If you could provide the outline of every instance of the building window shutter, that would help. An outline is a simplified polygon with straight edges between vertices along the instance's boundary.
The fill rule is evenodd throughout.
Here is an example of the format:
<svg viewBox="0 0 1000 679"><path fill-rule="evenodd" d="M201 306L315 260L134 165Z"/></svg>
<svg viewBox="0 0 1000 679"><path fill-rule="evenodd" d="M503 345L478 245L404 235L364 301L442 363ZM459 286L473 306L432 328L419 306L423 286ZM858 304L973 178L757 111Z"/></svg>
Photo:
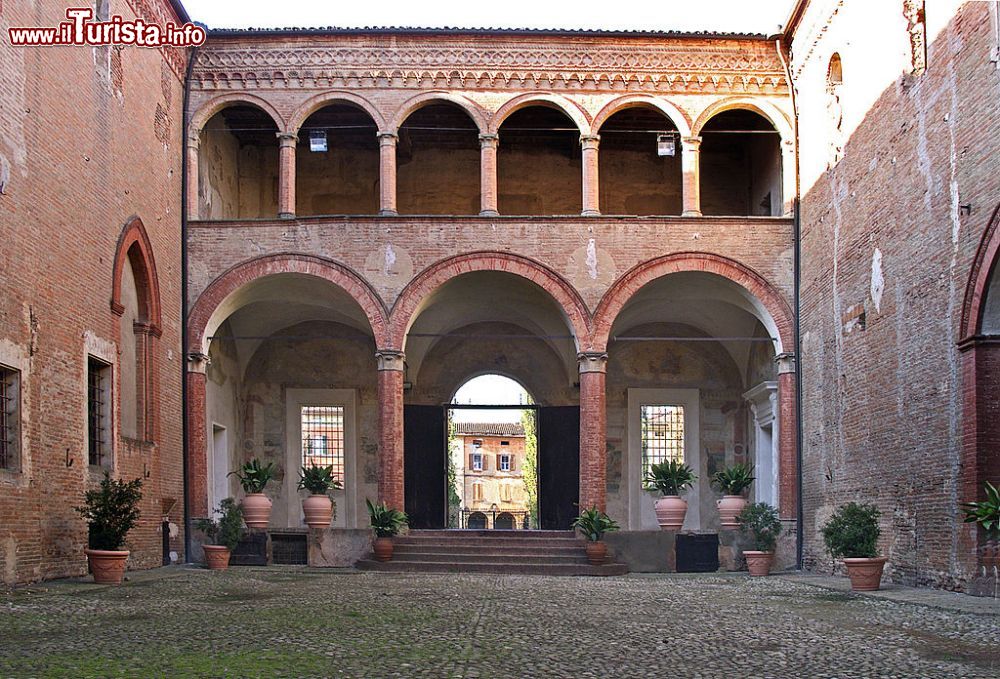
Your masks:
<svg viewBox="0 0 1000 679"><path fill-rule="evenodd" d="M511 454L513 455L510 455L509 464L509 470L514 473L515 469L516 455Z"/></svg>
<svg viewBox="0 0 1000 679"><path fill-rule="evenodd" d="M474 467L474 454L470 453L469 455L468 462L468 469L473 471Z"/></svg>
<svg viewBox="0 0 1000 679"><path fill-rule="evenodd" d="M496 465L495 469L498 471L501 470L501 455L497 453L496 458Z"/></svg>

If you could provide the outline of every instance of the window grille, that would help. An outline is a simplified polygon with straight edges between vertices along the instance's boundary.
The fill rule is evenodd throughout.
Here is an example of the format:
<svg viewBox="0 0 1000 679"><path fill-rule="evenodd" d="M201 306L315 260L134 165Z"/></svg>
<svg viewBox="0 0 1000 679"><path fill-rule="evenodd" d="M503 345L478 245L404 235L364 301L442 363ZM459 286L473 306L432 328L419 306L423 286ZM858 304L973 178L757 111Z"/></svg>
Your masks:
<svg viewBox="0 0 1000 679"><path fill-rule="evenodd" d="M0 469L10 471L16 471L19 467L19 372L0 365Z"/></svg>
<svg viewBox="0 0 1000 679"><path fill-rule="evenodd" d="M685 456L684 445L684 406L664 405L641 405L642 460L643 478L653 464L659 464L669 460L684 461Z"/></svg>
<svg viewBox="0 0 1000 679"><path fill-rule="evenodd" d="M107 465L110 440L109 394L111 366L97 359L90 357L88 361L88 461L91 466L103 466Z"/></svg>
<svg viewBox="0 0 1000 679"><path fill-rule="evenodd" d="M307 467L314 464L323 467L332 466L332 477L343 484L345 480L344 443L344 406L302 406L301 411L302 465Z"/></svg>

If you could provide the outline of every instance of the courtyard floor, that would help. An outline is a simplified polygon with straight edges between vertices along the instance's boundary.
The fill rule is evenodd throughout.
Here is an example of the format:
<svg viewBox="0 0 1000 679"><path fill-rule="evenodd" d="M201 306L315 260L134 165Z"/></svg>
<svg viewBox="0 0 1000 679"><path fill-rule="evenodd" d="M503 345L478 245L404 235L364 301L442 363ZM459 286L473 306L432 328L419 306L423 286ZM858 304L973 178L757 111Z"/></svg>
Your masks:
<svg viewBox="0 0 1000 679"><path fill-rule="evenodd" d="M871 597L836 590L847 582L797 576L749 580L744 574L626 576L621 578L556 578L532 576L418 575L325 571L289 567L233 569L224 573L177 567L131 575L122 588L101 587L79 581L61 581L0 593L0 676L132 677L239 676L294 677L866 677L1000 677L1000 604L960 595L904 590Z"/></svg>

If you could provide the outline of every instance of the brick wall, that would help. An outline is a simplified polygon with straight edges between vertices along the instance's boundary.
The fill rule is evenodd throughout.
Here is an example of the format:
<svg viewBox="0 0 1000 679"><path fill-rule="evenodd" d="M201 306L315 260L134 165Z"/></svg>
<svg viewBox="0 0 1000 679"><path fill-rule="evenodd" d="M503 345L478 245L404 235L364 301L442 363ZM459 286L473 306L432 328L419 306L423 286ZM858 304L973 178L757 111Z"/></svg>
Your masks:
<svg viewBox="0 0 1000 679"><path fill-rule="evenodd" d="M961 539L965 532L957 504L966 498L961 490L963 405L959 342L963 300L972 260L1000 194L998 153L1000 74L990 55L994 48L989 3L940 2L928 8L928 56L926 72L916 72L902 3L846 2L832 7L811 2L793 43L792 68L798 91L802 195L802 251L803 489L806 566L825 571L831 567L818 531L836 506L851 500L876 502L882 513L880 550L889 557L887 575L897 582L962 588L976 561ZM834 51L842 56L843 80L834 98L827 86L827 68ZM842 159L833 150L838 134L844 140Z"/></svg>
<svg viewBox="0 0 1000 679"><path fill-rule="evenodd" d="M180 175L182 72L158 50L78 47L11 48L5 37L0 43L0 165L6 178L0 200L0 261L0 356L21 357L23 446L21 471L0 475L0 579L6 583L85 574L86 525L72 509L101 476L87 465L86 360L87 348L106 350L113 363L119 362L119 318L111 309L116 247L130 217L137 216L146 228L158 275L162 335L153 339L151 374L155 407L154 445L119 435L121 418L115 398L114 474L127 479L146 475L141 523L129 536L133 568L161 563L161 498L178 499L169 517L178 529L182 521L180 385ZM8 26L53 26L65 18L66 3L45 0L33 3L2 3L0 29L5 36ZM135 17L131 2L112 1L111 13ZM171 549L182 553L182 531L171 541ZM165 1L151 6L161 15L172 12Z"/></svg>

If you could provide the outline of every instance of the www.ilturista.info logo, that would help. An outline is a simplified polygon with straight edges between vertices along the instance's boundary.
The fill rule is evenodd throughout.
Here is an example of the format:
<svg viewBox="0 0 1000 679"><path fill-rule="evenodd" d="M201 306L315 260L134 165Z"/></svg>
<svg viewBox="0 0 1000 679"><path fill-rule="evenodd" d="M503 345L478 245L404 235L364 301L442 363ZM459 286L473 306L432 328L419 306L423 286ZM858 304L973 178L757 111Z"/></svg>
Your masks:
<svg viewBox="0 0 1000 679"><path fill-rule="evenodd" d="M127 20L117 14L104 21L89 21L94 16L91 8L71 8L66 11L67 22L62 22L56 27L12 27L8 29L11 44L23 46L68 45L133 45L147 47L173 46L184 47L202 45L206 38L205 28L192 23L179 25L172 23L161 25L147 22L141 18Z"/></svg>

